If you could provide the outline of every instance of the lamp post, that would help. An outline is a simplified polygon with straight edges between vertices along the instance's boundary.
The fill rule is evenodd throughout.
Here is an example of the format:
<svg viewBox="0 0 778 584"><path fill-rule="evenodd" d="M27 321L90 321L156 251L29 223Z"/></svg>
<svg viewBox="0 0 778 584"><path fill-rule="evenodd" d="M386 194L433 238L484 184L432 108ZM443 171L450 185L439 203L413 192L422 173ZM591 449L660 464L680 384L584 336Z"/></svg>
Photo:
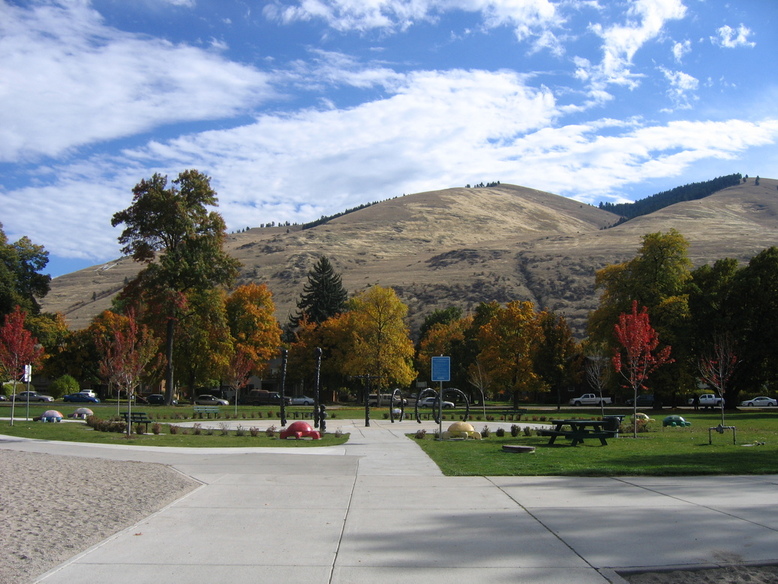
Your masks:
<svg viewBox="0 0 778 584"><path fill-rule="evenodd" d="M320 416L320 412L319 408L320 404L320 374L322 351L320 347L315 348L316 365L314 395L314 427L319 429Z"/></svg>
<svg viewBox="0 0 778 584"><path fill-rule="evenodd" d="M287 424L285 404L286 406L285 389L286 377L288 354L288 350L284 348L281 350L282 360L280 398L281 396L281 418L280 422L283 428Z"/></svg>

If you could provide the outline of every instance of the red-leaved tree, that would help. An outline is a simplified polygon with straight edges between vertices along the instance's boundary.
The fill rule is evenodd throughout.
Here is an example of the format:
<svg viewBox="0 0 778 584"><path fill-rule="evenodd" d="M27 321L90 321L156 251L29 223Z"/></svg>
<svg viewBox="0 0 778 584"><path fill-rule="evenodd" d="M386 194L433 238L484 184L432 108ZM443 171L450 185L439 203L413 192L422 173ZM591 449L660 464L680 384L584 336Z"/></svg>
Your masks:
<svg viewBox="0 0 778 584"><path fill-rule="evenodd" d="M118 326L113 335L109 337L98 337L96 341L97 347L102 356L99 366L101 376L116 387L120 396L122 391L126 392L128 403L128 411L131 412L133 396L136 389L147 366L156 355L158 343L147 327L139 325L134 311L130 310L127 315L123 326ZM126 433L130 434L132 430L128 422Z"/></svg>
<svg viewBox="0 0 778 584"><path fill-rule="evenodd" d="M36 339L24 326L27 314L17 305L12 313L5 316L5 320L0 330L0 364L3 374L0 379L11 378L13 385L13 394L16 394L16 382L22 378L24 371L24 365L36 366L43 356L44 351ZM14 400L11 410L11 426L14 421Z"/></svg>
<svg viewBox="0 0 778 584"><path fill-rule="evenodd" d="M637 436L637 396L639 389L645 388L645 382L653 371L662 365L673 362L670 356L671 349L669 345L658 350L659 340L657 332L651 327L647 308L643 307L638 313L637 301L633 301L631 313L620 313L618 322L614 327L614 333L621 347L614 352L613 361L614 369L624 377L633 392L633 437Z"/></svg>

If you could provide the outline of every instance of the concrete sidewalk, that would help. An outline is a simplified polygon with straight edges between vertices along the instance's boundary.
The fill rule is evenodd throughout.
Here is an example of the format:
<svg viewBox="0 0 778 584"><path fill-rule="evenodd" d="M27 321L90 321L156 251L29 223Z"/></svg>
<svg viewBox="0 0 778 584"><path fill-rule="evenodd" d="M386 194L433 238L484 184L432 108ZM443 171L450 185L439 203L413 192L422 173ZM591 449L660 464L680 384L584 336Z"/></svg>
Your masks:
<svg viewBox="0 0 778 584"><path fill-rule="evenodd" d="M778 563L778 516L772 512L778 502L778 476L747 476L678 478L445 477L416 444L405 436L420 427L414 422L371 421L370 428L355 420L330 420L328 431L340 427L352 435L346 446L317 449L185 449L118 447L33 441L1 442L3 448L164 463L203 482L203 486L152 516L96 546L38 579L42 584L163 582L167 584L279 582L325 584L474 581L554 584L624 582L615 571L677 567L684 568L746 563L763 564ZM436 426L426 421L422 426L430 430Z"/></svg>

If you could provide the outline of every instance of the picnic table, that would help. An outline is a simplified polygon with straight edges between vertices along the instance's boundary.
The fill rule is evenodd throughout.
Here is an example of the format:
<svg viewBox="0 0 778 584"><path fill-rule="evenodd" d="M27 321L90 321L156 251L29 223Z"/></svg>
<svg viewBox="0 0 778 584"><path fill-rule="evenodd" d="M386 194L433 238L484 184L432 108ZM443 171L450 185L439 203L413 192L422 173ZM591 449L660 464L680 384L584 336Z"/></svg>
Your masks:
<svg viewBox="0 0 778 584"><path fill-rule="evenodd" d="M562 437L570 439L572 447L582 442L588 438L596 438L600 440L601 445L607 445L607 438L614 438L617 434L617 429L612 429L612 422L609 420L591 420L567 419L565 420L551 420L555 427L551 430L542 429L538 431L538 435L550 437L548 444L550 445L554 444L557 437ZM569 426L569 430L562 429Z"/></svg>

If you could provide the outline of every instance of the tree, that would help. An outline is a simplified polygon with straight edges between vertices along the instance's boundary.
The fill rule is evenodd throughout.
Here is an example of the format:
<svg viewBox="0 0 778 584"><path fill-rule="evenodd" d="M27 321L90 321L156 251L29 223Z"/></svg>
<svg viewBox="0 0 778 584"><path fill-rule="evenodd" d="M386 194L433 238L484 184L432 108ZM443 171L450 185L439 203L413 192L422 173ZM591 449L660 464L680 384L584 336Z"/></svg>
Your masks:
<svg viewBox="0 0 778 584"><path fill-rule="evenodd" d="M701 378L710 386L714 388L721 399L721 425L724 426L724 409L726 400L727 386L737 366L738 360L734 350L734 342L730 334L726 334L716 339L710 352L702 357L699 362L699 370Z"/></svg>
<svg viewBox="0 0 778 584"><path fill-rule="evenodd" d="M417 376L412 366L414 350L405 319L408 307L400 301L393 289L376 286L371 287L352 298L348 304L347 320L352 342L345 357L345 373L352 376L368 374L377 377L377 383L372 387L385 388L392 384L407 385Z"/></svg>
<svg viewBox="0 0 778 584"><path fill-rule="evenodd" d="M179 174L168 188L167 177L155 173L150 180L143 180L133 188L133 204L125 210L115 213L112 219L112 226L124 224L125 228L119 238L123 253L146 265L138 276L139 287L154 298L156 303L164 307L166 326L166 403L173 403L173 354L175 327L183 302L183 295L189 291L231 284L237 274L239 263L222 251L227 229L221 215L206 208L217 205L218 201L215 191L210 187L210 178L195 170L188 170Z"/></svg>
<svg viewBox="0 0 778 584"><path fill-rule="evenodd" d="M244 352L251 361L254 369L262 369L267 362L278 353L281 340L281 330L275 316L275 307L272 297L272 293L266 285L251 284L240 286L226 299L226 314L228 324L236 349Z"/></svg>
<svg viewBox="0 0 778 584"><path fill-rule="evenodd" d="M307 280L297 304L298 313L290 317L290 324L296 328L304 314L308 321L318 324L345 311L348 296L347 292L343 286L340 275L336 273L327 256L322 256L308 273Z"/></svg>
<svg viewBox="0 0 778 584"><path fill-rule="evenodd" d="M645 383L651 373L659 367L672 361L670 357L671 349L670 345L658 350L659 338L657 333L651 326L647 309L643 307L641 311L637 311L638 301L633 301L631 314L623 313L619 315L618 323L614 327L614 333L620 348L615 351L612 359L615 371L621 374L627 382L633 393L633 436L637 436L637 398L638 390L645 387Z"/></svg>
<svg viewBox="0 0 778 584"><path fill-rule="evenodd" d="M607 385L610 377L611 369L609 365L609 361L605 347L602 343L587 343L585 351L585 372L587 381L591 387L600 397L601 415L605 415L603 396L603 391Z"/></svg>
<svg viewBox="0 0 778 584"><path fill-rule="evenodd" d="M17 305L31 315L38 314L40 307L38 300L43 298L49 291L51 276L38 273L48 264L48 253L42 246L34 244L29 238L23 237L13 243L9 243L0 222L0 316L11 313Z"/></svg>
<svg viewBox="0 0 778 584"><path fill-rule="evenodd" d="M477 360L485 370L487 375L495 385L512 394L513 407L518 409L520 393L543 390L542 382L534 370L534 355L542 334L532 303L513 301L498 310L480 330L478 338L481 351Z"/></svg>
<svg viewBox="0 0 778 584"><path fill-rule="evenodd" d="M26 312L18 306L10 314L6 315L3 324L0 328L0 365L4 373L3 378L11 378L13 386L13 393L16 394L16 382L23 377L26 364L35 368L42 358L44 353L43 348L25 327ZM11 416L11 426L14 421L14 404L12 401Z"/></svg>
<svg viewBox="0 0 778 584"><path fill-rule="evenodd" d="M100 372L103 377L117 388L120 393L124 390L128 401L128 408L130 412L135 391L147 366L157 353L158 342L146 326L139 325L134 311L130 311L122 320L124 325L117 328L111 337L99 337L97 345L102 357L100 364ZM128 422L126 433L130 434L132 430Z"/></svg>
<svg viewBox="0 0 778 584"><path fill-rule="evenodd" d="M551 311L543 311L537 316L541 334L534 356L534 369L545 385L556 393L557 399L557 408L561 409L563 389L572 383L576 375L576 366L580 360L580 349L574 338L566 318Z"/></svg>
<svg viewBox="0 0 778 584"><path fill-rule="evenodd" d="M621 313L629 312L633 301L646 308L654 327L664 342L676 348L674 364L658 373L661 378L656 391L658 395L666 393L668 387L675 391L682 387L694 387L696 373L696 362L689 353L691 320L688 299L688 286L691 279L691 263L687 255L688 241L677 231L672 229L666 233L661 232L643 235L641 246L636 257L622 264L607 266L595 274L595 286L603 291L598 308L590 315L588 326L589 337L592 341L605 343L613 349L618 348L611 332Z"/></svg>

